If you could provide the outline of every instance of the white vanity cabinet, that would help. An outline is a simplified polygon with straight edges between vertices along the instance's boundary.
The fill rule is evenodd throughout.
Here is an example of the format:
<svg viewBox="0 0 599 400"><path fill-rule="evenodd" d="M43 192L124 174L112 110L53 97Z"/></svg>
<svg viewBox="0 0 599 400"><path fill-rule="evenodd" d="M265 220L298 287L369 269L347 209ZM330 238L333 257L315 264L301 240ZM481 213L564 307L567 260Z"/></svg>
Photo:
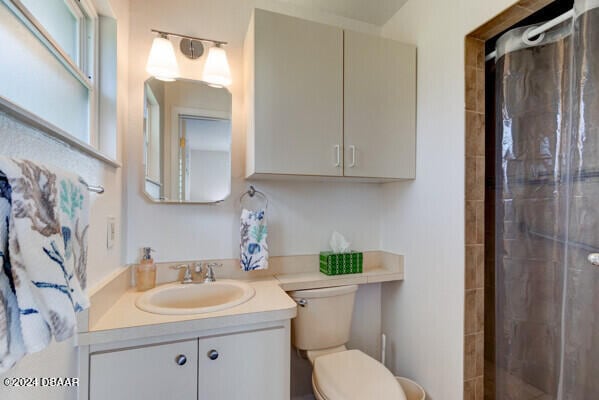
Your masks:
<svg viewBox="0 0 599 400"><path fill-rule="evenodd" d="M199 400L225 399L230 400L246 400L250 399L271 400L289 399L290 387L290 377L289 373L290 365L289 354L290 338L283 329L270 329L215 337L203 338L199 339Z"/></svg>
<svg viewBox="0 0 599 400"><path fill-rule="evenodd" d="M198 363L197 352L198 344L197 339L158 345L151 345L121 350L97 353L90 356L90 400L129 400L197 399L197 385Z"/></svg>
<svg viewBox="0 0 599 400"><path fill-rule="evenodd" d="M189 400L245 400L249 399L272 400L290 400L290 338L289 321L282 325L248 327L244 330L235 330L222 333L214 332L193 338L178 339L180 335L170 342L155 344L149 339L128 342L122 345L104 345L90 349L89 364L89 400L162 400L166 399Z"/></svg>
<svg viewBox="0 0 599 400"><path fill-rule="evenodd" d="M351 178L369 181L383 181L415 178L416 130L416 47L376 36L368 35L263 10L257 8L250 23L244 46L247 133L246 138L246 177L251 178L273 178L279 176L306 176Z"/></svg>

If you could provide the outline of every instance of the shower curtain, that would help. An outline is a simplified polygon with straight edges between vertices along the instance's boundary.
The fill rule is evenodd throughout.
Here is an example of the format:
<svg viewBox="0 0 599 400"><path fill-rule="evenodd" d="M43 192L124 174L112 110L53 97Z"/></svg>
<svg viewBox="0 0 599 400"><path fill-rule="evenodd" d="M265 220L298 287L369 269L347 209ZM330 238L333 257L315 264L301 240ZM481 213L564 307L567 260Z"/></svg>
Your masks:
<svg viewBox="0 0 599 400"><path fill-rule="evenodd" d="M599 253L599 0L576 0L574 18L536 37L530 38L528 32L536 26L518 28L504 34L497 43L496 84L496 169L497 173L495 225L495 399L500 400L586 400L599 399L599 268L586 260L590 253Z"/></svg>

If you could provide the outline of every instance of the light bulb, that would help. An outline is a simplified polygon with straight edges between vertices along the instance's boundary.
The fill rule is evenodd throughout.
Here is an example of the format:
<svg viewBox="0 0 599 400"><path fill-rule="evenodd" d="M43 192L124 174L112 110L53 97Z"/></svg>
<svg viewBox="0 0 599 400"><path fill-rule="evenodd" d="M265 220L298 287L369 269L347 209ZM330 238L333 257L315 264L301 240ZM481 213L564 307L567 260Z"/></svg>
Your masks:
<svg viewBox="0 0 599 400"><path fill-rule="evenodd" d="M164 81L174 81L179 75L179 69L176 58L174 49L172 44L168 38L161 36L154 39L147 62L146 71L157 79Z"/></svg>
<svg viewBox="0 0 599 400"><path fill-rule="evenodd" d="M208 84L220 87L229 85L232 83L230 70L225 50L217 44L217 45L210 47L208 53L204 66L202 80Z"/></svg>

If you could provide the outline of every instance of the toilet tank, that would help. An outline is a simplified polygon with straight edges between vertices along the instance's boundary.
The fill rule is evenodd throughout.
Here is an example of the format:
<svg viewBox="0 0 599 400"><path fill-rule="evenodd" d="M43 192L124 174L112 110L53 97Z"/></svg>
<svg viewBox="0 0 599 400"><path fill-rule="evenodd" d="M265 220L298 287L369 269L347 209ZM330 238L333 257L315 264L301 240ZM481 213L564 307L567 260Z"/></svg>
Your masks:
<svg viewBox="0 0 599 400"><path fill-rule="evenodd" d="M299 350L318 350L341 346L349 341L354 302L357 285L294 291L288 293L299 304L297 317L292 320L292 344ZM301 306L305 300L305 306Z"/></svg>

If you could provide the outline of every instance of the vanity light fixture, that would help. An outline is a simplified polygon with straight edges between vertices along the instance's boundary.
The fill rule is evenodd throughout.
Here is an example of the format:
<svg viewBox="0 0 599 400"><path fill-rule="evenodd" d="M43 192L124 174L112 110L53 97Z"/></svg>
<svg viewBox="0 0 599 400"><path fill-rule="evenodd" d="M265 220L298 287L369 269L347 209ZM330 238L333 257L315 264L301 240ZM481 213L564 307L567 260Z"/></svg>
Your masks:
<svg viewBox="0 0 599 400"><path fill-rule="evenodd" d="M216 44L209 48L208 55L204 67L202 78L202 80L212 86L219 87L227 86L232 83L230 70L225 50L218 44Z"/></svg>
<svg viewBox="0 0 599 400"><path fill-rule="evenodd" d="M173 46L166 34L159 33L159 36L154 39L145 70L157 79L164 81L174 81L179 75L179 69Z"/></svg>
<svg viewBox="0 0 599 400"><path fill-rule="evenodd" d="M180 47L181 52L188 58L194 60L200 57L204 54L205 43L209 43L213 44L208 48L208 53L202 74L202 80L211 86L217 87L221 87L230 85L232 81L226 53L222 46L227 44L227 42L184 35L170 32L160 31L152 29L152 32L158 34L154 41L147 64L146 70L157 79L161 80L170 81L175 80L179 75L179 70L172 44L168 38L172 36L181 38Z"/></svg>

